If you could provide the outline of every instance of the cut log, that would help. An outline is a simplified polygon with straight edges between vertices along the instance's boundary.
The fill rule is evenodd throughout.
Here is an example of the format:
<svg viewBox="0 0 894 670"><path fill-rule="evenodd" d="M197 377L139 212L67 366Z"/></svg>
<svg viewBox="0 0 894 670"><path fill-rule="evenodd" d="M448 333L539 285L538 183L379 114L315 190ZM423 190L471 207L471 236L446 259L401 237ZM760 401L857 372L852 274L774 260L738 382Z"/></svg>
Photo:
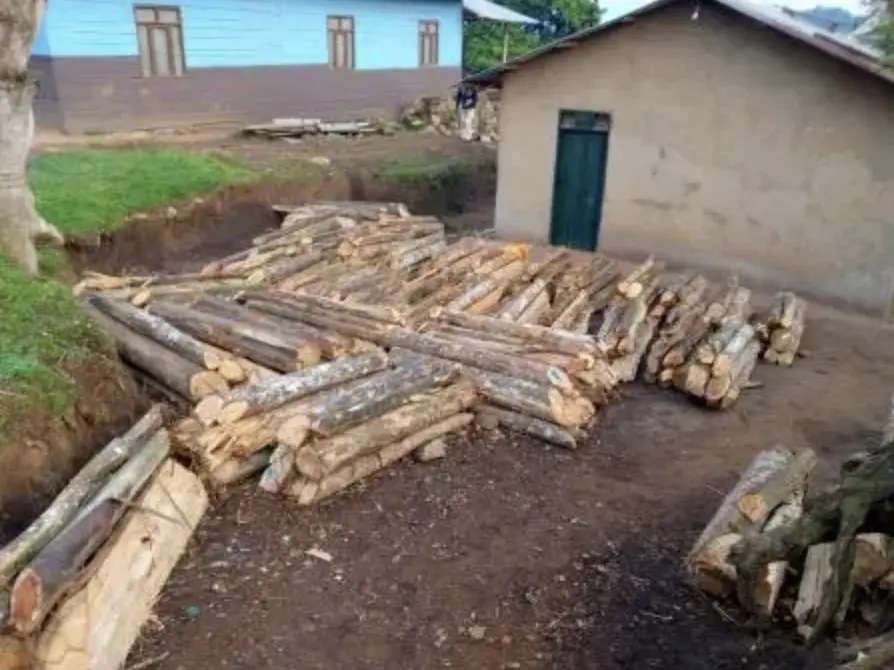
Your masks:
<svg viewBox="0 0 894 670"><path fill-rule="evenodd" d="M198 401L205 396L226 391L229 387L225 380L215 372L203 369L156 342L133 331L119 322L92 308L87 308L91 316L104 331L112 338L121 356L130 363L148 373L160 382L182 396L193 401Z"/></svg>
<svg viewBox="0 0 894 670"><path fill-rule="evenodd" d="M755 340L756 334L754 327L750 324L746 323L739 328L723 349L715 358L712 365L712 375L717 377L722 376L729 376L736 360L740 358L747 349L749 344Z"/></svg>
<svg viewBox="0 0 894 670"><path fill-rule="evenodd" d="M316 343L298 340L286 334L281 337L272 335L260 329L248 328L244 324L208 314L196 312L187 308L156 304L150 309L194 337L266 367L285 373L318 363L322 355L321 349Z"/></svg>
<svg viewBox="0 0 894 670"><path fill-rule="evenodd" d="M321 480L350 462L441 421L470 407L475 400L475 389L472 381L464 380L433 395L428 399L391 411L341 434L302 448L297 453L295 465L302 476L313 480Z"/></svg>
<svg viewBox="0 0 894 670"><path fill-rule="evenodd" d="M784 467L776 471L758 487L751 487L751 491L740 497L737 506L741 514L755 527L762 528L766 525L771 514L781 505L806 489L806 482L818 459L813 449L806 448L798 451L792 459L788 461Z"/></svg>
<svg viewBox="0 0 894 670"><path fill-rule="evenodd" d="M163 464L143 495L139 497L132 512L128 513L114 539L92 562L90 568L92 575L83 588L66 600L50 618L36 643L36 659L48 670L116 670L122 666L144 623L149 617L158 595L207 507L207 496L199 480L187 470L170 460Z"/></svg>
<svg viewBox="0 0 894 670"><path fill-rule="evenodd" d="M210 370L216 370L221 364L220 357L209 351L204 344L184 333L157 316L136 308L125 302L98 295L92 295L86 298L87 303L97 310L125 325L132 330L166 347L192 363Z"/></svg>
<svg viewBox="0 0 894 670"><path fill-rule="evenodd" d="M215 468L209 473L211 481L215 486L223 486L237 483L264 470L269 464L272 452L272 448L267 448L243 458L231 458Z"/></svg>
<svg viewBox="0 0 894 670"><path fill-rule="evenodd" d="M576 319L580 313L586 306L589 296L589 292L585 290L580 290L566 307L552 323L552 328L570 330Z"/></svg>
<svg viewBox="0 0 894 670"><path fill-rule="evenodd" d="M705 386L704 397L709 406L718 403L722 409L730 406L736 401L742 389L747 383L756 365L761 346L759 341L752 339L733 362L732 368L728 374L720 376L713 376Z"/></svg>
<svg viewBox="0 0 894 670"><path fill-rule="evenodd" d="M587 425L595 415L595 409L591 401L579 394L567 394L554 387L544 383L537 383L501 374L489 372L463 365L463 373L469 376L475 383L478 393L489 402L495 405L566 427L581 427ZM391 357L400 360L417 358L420 354L407 350L396 348L391 351Z"/></svg>
<svg viewBox="0 0 894 670"><path fill-rule="evenodd" d="M212 422L230 424L248 417L267 412L290 402L317 392L329 389L384 369L388 364L388 355L381 351L376 351L356 357L343 359L311 368L307 370L277 377L264 383L242 389L234 390L220 397L220 407Z"/></svg>
<svg viewBox="0 0 894 670"><path fill-rule="evenodd" d="M344 314L371 319L385 323L402 324L402 316L397 310L390 308L378 307L356 303L345 303L318 296L299 294L299 295L286 295L290 302L308 309L322 310L330 314ZM272 292L266 297L275 299L279 292ZM252 292L246 292L246 298L253 298L256 294ZM258 297L264 297L263 293Z"/></svg>
<svg viewBox="0 0 894 670"><path fill-rule="evenodd" d="M550 308L550 300L548 292L542 290L520 315L516 321L520 324L535 324L539 323Z"/></svg>
<svg viewBox="0 0 894 670"><path fill-rule="evenodd" d="M447 454L447 446L446 441L442 438L437 438L415 449L413 453L415 459L421 463L426 463L444 458Z"/></svg>
<svg viewBox="0 0 894 670"><path fill-rule="evenodd" d="M750 595L750 600L756 612L766 619L772 617L784 580L788 565L788 561L774 561L765 567L756 583L756 588ZM768 531L790 524L799 518L803 513L803 500L805 492L803 489L794 494L792 498L781 505L772 513L763 530Z"/></svg>
<svg viewBox="0 0 894 670"><path fill-rule="evenodd" d="M778 444L759 453L743 473L735 485L725 498L695 543L687 558L689 569L697 585L715 595L727 595L735 589L735 582L722 579L733 571L727 562L732 560L731 549L735 542L730 543L729 534L739 535L750 528L751 524L739 509L739 501L746 495L761 488L779 472L785 469L795 457L791 451Z"/></svg>
<svg viewBox="0 0 894 670"><path fill-rule="evenodd" d="M523 414L486 405L476 409L476 413L483 425L494 423L514 432L525 434L568 449L577 449L577 434L570 429Z"/></svg>
<svg viewBox="0 0 894 670"><path fill-rule="evenodd" d="M571 355L587 354L596 356L601 353L594 338L588 335L566 332L532 324L515 324L491 317L474 315L466 312L453 312L446 310L436 310L434 316L438 320L472 330L518 339L523 342L540 345L548 349Z"/></svg>
<svg viewBox="0 0 894 670"><path fill-rule="evenodd" d="M107 477L133 456L161 426L163 422L162 406L156 404L125 434L112 440L80 470L44 512L24 531L13 541L0 549L0 587L7 585L20 569L35 557L78 513L83 504L101 487Z"/></svg>
<svg viewBox="0 0 894 670"><path fill-rule="evenodd" d="M732 275L727 280L725 284L725 288L711 301L705 310L704 317L706 321L713 326L719 326L737 295L739 287L738 276ZM745 301L747 302L750 293L745 291Z"/></svg>
<svg viewBox="0 0 894 670"><path fill-rule="evenodd" d="M704 398L706 387L711 378L709 368L693 361L685 364L673 371L673 385L678 389L696 398Z"/></svg>
<svg viewBox="0 0 894 670"><path fill-rule="evenodd" d="M611 367L618 380L622 382L631 382L635 380L648 347L657 328L657 320L650 317L637 326L630 352L624 354L611 363ZM619 354L621 349L619 345Z"/></svg>
<svg viewBox="0 0 894 670"><path fill-rule="evenodd" d="M421 446L450 433L460 430L473 421L475 415L468 413L460 413L425 428L399 441L388 445L376 453L358 459L319 482L300 477L289 490L289 494L297 498L300 505L310 505L345 489L354 483L395 462L408 455Z"/></svg>
<svg viewBox="0 0 894 670"><path fill-rule="evenodd" d="M325 357L332 360L349 354L355 350L355 344L352 338L324 330L320 330L301 322L301 313L283 304L267 301L259 298L248 301L248 305L252 310L289 320L290 325L297 328L299 332L303 332L308 339L318 342Z"/></svg>
<svg viewBox="0 0 894 670"><path fill-rule="evenodd" d="M167 432L162 428L145 443L137 453L115 473L101 490L83 507L70 525L58 535L21 571L10 589L10 623L19 634L31 634L37 631L50 611L68 591L74 587L85 563L110 535L120 517L168 455L170 444Z"/></svg>

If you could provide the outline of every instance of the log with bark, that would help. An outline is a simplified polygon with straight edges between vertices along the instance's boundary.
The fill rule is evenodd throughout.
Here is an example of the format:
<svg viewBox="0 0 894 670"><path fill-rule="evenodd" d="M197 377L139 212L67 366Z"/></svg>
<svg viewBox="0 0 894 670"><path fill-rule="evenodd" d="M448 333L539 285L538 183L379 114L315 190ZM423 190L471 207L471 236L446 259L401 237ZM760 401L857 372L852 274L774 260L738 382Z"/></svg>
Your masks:
<svg viewBox="0 0 894 670"><path fill-rule="evenodd" d="M172 569L183 553L196 526L207 508L208 498L200 480L171 459L163 463L146 489L129 509L114 537L91 562L87 570L90 577L80 589L64 601L50 617L35 643L35 658L41 668L53 670L116 670L121 667L156 603L157 598Z"/></svg>
<svg viewBox="0 0 894 670"><path fill-rule="evenodd" d="M511 431L529 435L557 446L569 449L577 449L580 432L572 428L565 427L524 414L488 405L482 405L476 409L476 421L484 428L493 430L499 427L505 428Z"/></svg>
<svg viewBox="0 0 894 670"><path fill-rule="evenodd" d="M137 453L151 436L159 430L163 421L162 407L156 404L125 434L112 440L80 470L43 513L24 531L10 543L0 549L0 587L6 586L25 565L41 552L78 514L85 502L102 487L107 478Z"/></svg>
<svg viewBox="0 0 894 670"><path fill-rule="evenodd" d="M84 565L109 537L120 518L169 454L170 442L167 431L161 429L148 439L136 454L116 472L100 491L80 510L70 525L50 542L19 574L10 589L10 605L9 624L20 634L30 634L37 631L50 611L66 593L76 587Z"/></svg>

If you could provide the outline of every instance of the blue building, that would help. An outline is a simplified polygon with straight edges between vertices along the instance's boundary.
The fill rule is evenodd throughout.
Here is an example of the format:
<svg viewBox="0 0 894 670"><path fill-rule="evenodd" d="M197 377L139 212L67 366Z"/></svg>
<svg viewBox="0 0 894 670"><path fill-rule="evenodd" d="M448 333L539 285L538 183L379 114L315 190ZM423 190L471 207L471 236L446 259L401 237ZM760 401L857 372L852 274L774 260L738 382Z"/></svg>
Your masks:
<svg viewBox="0 0 894 670"><path fill-rule="evenodd" d="M422 95L442 94L461 78L463 0L173 0L174 5L124 0L51 0L33 51L31 70L41 79L35 106L37 125L79 132L229 122L265 121L275 117L305 117L344 120L369 116L393 116L400 106Z"/></svg>

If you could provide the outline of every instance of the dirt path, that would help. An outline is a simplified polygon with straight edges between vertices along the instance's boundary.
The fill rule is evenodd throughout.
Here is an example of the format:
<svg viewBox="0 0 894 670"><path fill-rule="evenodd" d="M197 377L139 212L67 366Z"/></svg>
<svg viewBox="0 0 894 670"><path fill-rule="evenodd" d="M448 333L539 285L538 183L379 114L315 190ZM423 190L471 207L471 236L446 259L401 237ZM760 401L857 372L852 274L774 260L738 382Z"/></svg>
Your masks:
<svg viewBox="0 0 894 670"><path fill-rule="evenodd" d="M821 454L827 471L879 427L894 380L892 329L829 311L814 310L805 345L814 354L789 371L762 366L756 376L767 385L751 393L732 411L716 415L691 406L677 394L637 385L627 387L627 397L606 411L590 443L574 454L513 437L455 442L446 461L427 465L406 463L322 507L306 511L246 486L215 506L158 604L161 630L149 634L134 654L135 660L165 656L152 667L164 670L199 667L350 670L384 668L419 670L438 668L602 670L659 668L696 670L822 668L825 649L808 654L781 640L756 641L688 588L681 573L680 558L739 472L758 449L778 440L792 446L811 445ZM332 554L331 563L309 557L304 551L316 547Z"/></svg>

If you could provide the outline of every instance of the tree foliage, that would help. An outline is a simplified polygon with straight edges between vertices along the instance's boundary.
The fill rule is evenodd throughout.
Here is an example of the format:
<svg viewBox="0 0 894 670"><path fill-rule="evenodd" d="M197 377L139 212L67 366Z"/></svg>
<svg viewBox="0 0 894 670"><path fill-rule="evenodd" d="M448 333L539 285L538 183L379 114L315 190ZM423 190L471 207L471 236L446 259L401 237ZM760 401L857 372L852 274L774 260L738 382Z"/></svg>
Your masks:
<svg viewBox="0 0 894 670"><path fill-rule="evenodd" d="M466 21L464 34L465 46L464 62L466 70L474 72L494 67L502 62L505 35L508 30L509 41L508 57L513 58L542 45L592 26L598 23L601 11L596 0L502 0L502 5L537 20L538 25L511 25L507 27L498 22L474 18Z"/></svg>

